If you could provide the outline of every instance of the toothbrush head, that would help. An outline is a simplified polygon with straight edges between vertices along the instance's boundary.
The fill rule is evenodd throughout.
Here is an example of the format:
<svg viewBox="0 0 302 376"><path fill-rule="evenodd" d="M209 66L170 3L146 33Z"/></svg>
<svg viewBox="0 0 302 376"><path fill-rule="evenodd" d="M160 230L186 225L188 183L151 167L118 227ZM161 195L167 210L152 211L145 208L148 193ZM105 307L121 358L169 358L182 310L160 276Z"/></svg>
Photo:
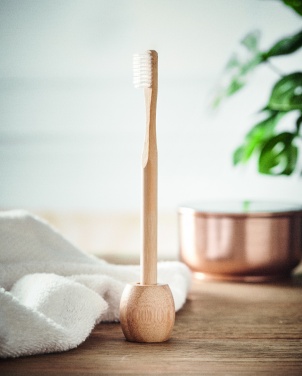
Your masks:
<svg viewBox="0 0 302 376"><path fill-rule="evenodd" d="M157 54L154 50L150 50L140 54L133 54L133 82L135 88L148 88L152 87L153 82L154 78L154 65L157 64Z"/></svg>

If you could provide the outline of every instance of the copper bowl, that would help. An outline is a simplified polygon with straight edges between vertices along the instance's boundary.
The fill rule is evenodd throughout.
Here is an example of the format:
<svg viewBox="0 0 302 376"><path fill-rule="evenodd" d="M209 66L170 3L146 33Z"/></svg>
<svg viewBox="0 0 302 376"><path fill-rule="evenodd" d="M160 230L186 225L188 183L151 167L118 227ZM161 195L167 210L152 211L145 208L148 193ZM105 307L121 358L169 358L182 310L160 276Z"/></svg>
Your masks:
<svg viewBox="0 0 302 376"><path fill-rule="evenodd" d="M178 213L179 230L180 259L191 268L197 278L202 278L256 281L270 280L289 276L294 268L300 263L302 252L302 205L295 205L275 203L253 202L246 203L234 202L209 202L197 204L181 206Z"/></svg>

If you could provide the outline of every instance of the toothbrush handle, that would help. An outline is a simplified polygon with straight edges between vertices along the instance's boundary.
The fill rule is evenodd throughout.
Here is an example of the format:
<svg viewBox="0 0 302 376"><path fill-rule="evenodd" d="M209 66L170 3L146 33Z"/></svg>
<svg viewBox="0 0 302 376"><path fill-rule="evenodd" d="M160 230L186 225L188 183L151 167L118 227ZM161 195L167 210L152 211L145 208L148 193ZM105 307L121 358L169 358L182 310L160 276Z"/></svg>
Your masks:
<svg viewBox="0 0 302 376"><path fill-rule="evenodd" d="M142 240L141 271L141 284L146 285L150 285L157 284L157 153L156 146L152 141L152 146L149 150L149 155L148 160L143 169L143 202L142 225L143 229Z"/></svg>

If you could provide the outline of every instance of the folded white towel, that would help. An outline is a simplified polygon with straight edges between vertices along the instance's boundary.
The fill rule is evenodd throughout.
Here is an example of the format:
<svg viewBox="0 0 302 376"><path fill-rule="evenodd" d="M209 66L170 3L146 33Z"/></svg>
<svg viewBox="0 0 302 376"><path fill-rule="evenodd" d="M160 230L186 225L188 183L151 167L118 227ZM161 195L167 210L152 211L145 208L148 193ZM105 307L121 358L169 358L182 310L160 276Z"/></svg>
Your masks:
<svg viewBox="0 0 302 376"><path fill-rule="evenodd" d="M24 211L8 211L0 213L0 357L11 357L67 350L76 347L86 339L95 325L102 321L119 321L119 303L122 292L126 283L139 281L139 266L113 265L83 252L74 246L48 224L39 218ZM158 262L159 283L169 283L174 298L176 311L180 309L185 302L191 279L191 275L186 265L176 262Z"/></svg>

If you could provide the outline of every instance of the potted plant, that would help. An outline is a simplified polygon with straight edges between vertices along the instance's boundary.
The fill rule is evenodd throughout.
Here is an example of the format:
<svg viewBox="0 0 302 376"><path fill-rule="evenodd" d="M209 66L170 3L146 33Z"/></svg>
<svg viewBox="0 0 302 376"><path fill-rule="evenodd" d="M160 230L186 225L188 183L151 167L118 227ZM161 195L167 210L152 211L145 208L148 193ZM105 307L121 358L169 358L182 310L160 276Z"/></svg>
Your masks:
<svg viewBox="0 0 302 376"><path fill-rule="evenodd" d="M288 205L245 201L243 204L227 202L206 202L184 206L179 208L179 227L180 257L193 271L197 278L210 278L251 281L264 281L288 276L301 260L302 232L302 207L292 207ZM290 175L296 173L302 174L299 158L299 148L302 148L302 70L284 74L275 68L274 61L278 57L292 54L302 48L302 30L282 38L266 50L260 50L260 31L254 31L245 36L241 42L241 47L245 53L243 57L237 53L230 58L225 69L226 85L220 87L214 102L216 108L222 101L238 92L245 86L253 71L264 65L275 71L277 77L266 103L256 116L260 118L247 133L242 143L233 153L233 165L245 164L253 158L257 161L258 170L261 174L274 175ZM280 0L298 14L302 17L302 0ZM290 124L290 130L281 130L285 120Z"/></svg>
<svg viewBox="0 0 302 376"><path fill-rule="evenodd" d="M257 161L258 171L263 174L272 175L290 175L296 172L302 174L302 170L299 164L299 148L302 144L301 140L302 136L301 126L302 122L302 71L297 71L285 74L275 67L274 60L281 56L293 54L302 47L302 29L293 34L285 36L272 45L268 50L261 50L259 45L260 37L260 31L254 31L245 36L241 42L241 47L245 53L244 58L237 53L231 56L225 68L224 75L227 80L226 84L220 87L213 103L213 107L218 107L222 101L240 91L247 83L253 71L264 65L275 71L277 78L266 104L259 112L261 119L247 133L242 143L233 153L233 165L246 164L254 156ZM294 10L298 15L302 16L302 0L280 0L286 5ZM283 123L288 118L292 121L294 115L295 123L294 129L290 131L278 130L278 125L282 119Z"/></svg>

